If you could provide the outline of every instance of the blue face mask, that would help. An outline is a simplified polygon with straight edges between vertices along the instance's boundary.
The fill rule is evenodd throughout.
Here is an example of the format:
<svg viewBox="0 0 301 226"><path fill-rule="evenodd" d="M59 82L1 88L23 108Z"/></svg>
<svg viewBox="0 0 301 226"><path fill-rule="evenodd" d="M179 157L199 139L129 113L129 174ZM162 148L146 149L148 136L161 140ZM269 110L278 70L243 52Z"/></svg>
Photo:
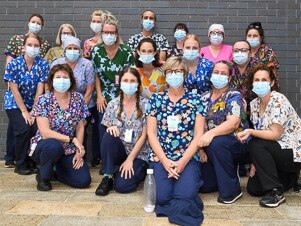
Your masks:
<svg viewBox="0 0 301 226"><path fill-rule="evenodd" d="M121 82L121 86L120 87L123 92L128 95L132 95L135 94L138 89L138 85L137 83L133 83Z"/></svg>
<svg viewBox="0 0 301 226"><path fill-rule="evenodd" d="M251 47L252 48L256 48L260 45L260 41L259 38L248 38L247 40L249 43Z"/></svg>
<svg viewBox="0 0 301 226"><path fill-rule="evenodd" d="M233 60L236 64L241 65L243 65L248 62L249 58L248 53L246 52L240 52L236 53L233 53Z"/></svg>
<svg viewBox="0 0 301 226"><path fill-rule="evenodd" d="M25 48L25 53L31 58L36 58L34 57L39 56L40 52L40 48L39 47L35 47L27 46Z"/></svg>
<svg viewBox="0 0 301 226"><path fill-rule="evenodd" d="M173 73L166 74L166 81L171 87L176 88L180 87L180 85L182 85L184 81L184 78L183 73L177 73L171 72Z"/></svg>
<svg viewBox="0 0 301 226"><path fill-rule="evenodd" d="M267 95L270 91L271 87L270 88L270 83L268 82L255 82L253 83L253 87L252 91L260 97L263 97Z"/></svg>
<svg viewBox="0 0 301 226"><path fill-rule="evenodd" d="M181 41L185 39L186 35L186 32L184 30L178 29L180 30L176 30L174 34L174 38L175 37L177 41Z"/></svg>
<svg viewBox="0 0 301 226"><path fill-rule="evenodd" d="M151 64L155 59L153 55L140 55L139 60L140 61L144 64Z"/></svg>
<svg viewBox="0 0 301 226"><path fill-rule="evenodd" d="M198 57L199 53L199 50L184 50L183 57L188 60L190 61L194 60Z"/></svg>
<svg viewBox="0 0 301 226"><path fill-rule="evenodd" d="M210 80L215 88L217 89L221 89L227 86L228 82L228 76L224 75L217 74L213 73L211 76Z"/></svg>
<svg viewBox="0 0 301 226"><path fill-rule="evenodd" d="M143 28L148 31L151 31L149 30L153 29L154 25L154 21L152 20L143 20Z"/></svg>
<svg viewBox="0 0 301 226"><path fill-rule="evenodd" d="M216 35L211 34L210 37L210 41L212 45L220 45L223 41L223 37L222 35L214 34Z"/></svg>
<svg viewBox="0 0 301 226"><path fill-rule="evenodd" d="M66 51L65 55L67 59L71 62L73 62L77 61L80 55L79 50L66 50Z"/></svg>
<svg viewBox="0 0 301 226"><path fill-rule="evenodd" d="M56 91L60 93L64 93L65 92L70 88L71 84L70 79L64 78L54 78L53 81L53 86Z"/></svg>

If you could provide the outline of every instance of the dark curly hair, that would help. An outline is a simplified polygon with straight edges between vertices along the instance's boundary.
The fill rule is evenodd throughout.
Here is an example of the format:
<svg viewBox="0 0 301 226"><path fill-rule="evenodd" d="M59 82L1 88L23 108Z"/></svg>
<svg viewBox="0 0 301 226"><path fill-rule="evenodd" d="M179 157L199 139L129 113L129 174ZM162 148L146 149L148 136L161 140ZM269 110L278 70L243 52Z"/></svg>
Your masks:
<svg viewBox="0 0 301 226"><path fill-rule="evenodd" d="M135 64L137 68L141 68L143 67L143 63L139 60L140 55L138 53L138 49L140 52L140 49L143 43L151 43L154 49L155 54L154 56L155 60L152 63L153 66L156 67L161 67L162 65L159 61L159 52L157 50L157 46L155 42L152 38L143 38L139 43L136 50L135 57Z"/></svg>
<svg viewBox="0 0 301 226"><path fill-rule="evenodd" d="M264 31L262 27L261 22L253 22L249 24L246 30L246 37L248 33L251 29L253 29L257 30L261 38L261 43L264 44Z"/></svg>
<svg viewBox="0 0 301 226"><path fill-rule="evenodd" d="M65 72L69 75L71 84L70 89L69 87L68 91L72 91L74 90L76 85L76 81L74 77L74 74L71 68L68 64L58 64L54 66L50 69L48 76L47 83L47 85L49 90L52 91L54 90L53 83L54 76L56 72L60 71L64 71Z"/></svg>
<svg viewBox="0 0 301 226"><path fill-rule="evenodd" d="M269 67L265 65L260 65L262 66L255 67L251 72L246 82L249 88L249 90L252 90L253 88L253 82L255 73L257 73L259 71L267 71L269 75L269 77L272 83L274 80L274 84L271 88L272 92L273 90L277 90L277 85L278 85L276 80L276 76L272 68Z"/></svg>

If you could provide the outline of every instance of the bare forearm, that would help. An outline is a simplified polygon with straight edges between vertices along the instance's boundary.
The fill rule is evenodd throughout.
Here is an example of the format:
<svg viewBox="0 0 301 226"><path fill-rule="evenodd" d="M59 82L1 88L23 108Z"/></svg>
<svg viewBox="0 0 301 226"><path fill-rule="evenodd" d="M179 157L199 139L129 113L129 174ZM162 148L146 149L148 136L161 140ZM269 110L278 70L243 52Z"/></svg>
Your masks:
<svg viewBox="0 0 301 226"><path fill-rule="evenodd" d="M261 138L267 140L271 140L273 141L278 140L281 136L281 134L278 134L271 130L259 130L251 129L251 135L255 137Z"/></svg>

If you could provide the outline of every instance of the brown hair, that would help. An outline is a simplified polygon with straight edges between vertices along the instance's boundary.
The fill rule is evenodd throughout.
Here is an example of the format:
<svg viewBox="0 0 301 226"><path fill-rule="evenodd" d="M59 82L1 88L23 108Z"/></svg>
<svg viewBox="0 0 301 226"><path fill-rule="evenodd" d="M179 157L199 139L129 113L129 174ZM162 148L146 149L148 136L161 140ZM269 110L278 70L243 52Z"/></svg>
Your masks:
<svg viewBox="0 0 301 226"><path fill-rule="evenodd" d="M44 18L39 14L33 14L29 17L28 21L30 22L30 21L33 17L37 17L41 20L42 26L43 28L44 24Z"/></svg>
<svg viewBox="0 0 301 226"><path fill-rule="evenodd" d="M199 46L199 49L201 49L201 47L202 47L200 38L196 35L194 34L188 34L185 38L183 42L183 47L185 44L185 43L188 39L192 39L198 42Z"/></svg>
<svg viewBox="0 0 301 226"><path fill-rule="evenodd" d="M267 71L269 75L269 77L272 83L274 80L274 84L271 88L271 91L276 90L278 86L275 73L274 74L273 69L265 65L261 65L253 69L250 74L247 80L247 84L250 90L254 89L253 88L253 82L255 73L257 73L259 71Z"/></svg>
<svg viewBox="0 0 301 226"><path fill-rule="evenodd" d="M48 90L53 91L54 87L53 86L53 82L54 76L56 72L61 71L67 72L68 76L69 74L71 84L70 88L67 90L70 91L74 90L76 85L76 81L74 77L74 74L71 68L68 64L58 64L54 66L50 69L48 76L47 82Z"/></svg>

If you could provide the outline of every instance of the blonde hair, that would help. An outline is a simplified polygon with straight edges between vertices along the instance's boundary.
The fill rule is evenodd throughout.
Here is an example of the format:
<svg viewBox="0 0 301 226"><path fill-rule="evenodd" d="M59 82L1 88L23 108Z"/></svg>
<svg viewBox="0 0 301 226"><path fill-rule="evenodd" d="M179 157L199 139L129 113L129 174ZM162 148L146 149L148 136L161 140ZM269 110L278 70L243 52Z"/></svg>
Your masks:
<svg viewBox="0 0 301 226"><path fill-rule="evenodd" d="M93 16L98 16L103 17L103 13L104 15L105 13L103 10L99 9L94 11L93 12L91 15L91 20Z"/></svg>
<svg viewBox="0 0 301 226"><path fill-rule="evenodd" d="M192 39L198 42L199 46L199 49L201 49L202 45L201 44L201 40L197 35L193 34L188 34L185 38L183 42L183 47L185 44L185 43L188 39Z"/></svg>
<svg viewBox="0 0 301 226"><path fill-rule="evenodd" d="M56 44L60 46L62 45L61 35L63 28L67 27L68 28L71 30L73 36L76 37L77 37L76 31L75 31L74 27L70 24L62 24L59 29L58 33L57 34L56 40Z"/></svg>
<svg viewBox="0 0 301 226"><path fill-rule="evenodd" d="M117 35L117 39L116 42L118 45L123 43L123 42L119 34L118 28L118 24L117 24L118 22L115 17L111 14L109 15L111 15L116 19L106 18L102 23L102 33L103 31L104 25L111 25L115 26Z"/></svg>
<svg viewBox="0 0 301 226"><path fill-rule="evenodd" d="M173 70L179 67L179 66L182 67L184 76L186 76L188 72L188 68L185 62L182 57L177 56L173 56L173 57L168 58L163 66L164 74L165 77L166 75L166 70Z"/></svg>

